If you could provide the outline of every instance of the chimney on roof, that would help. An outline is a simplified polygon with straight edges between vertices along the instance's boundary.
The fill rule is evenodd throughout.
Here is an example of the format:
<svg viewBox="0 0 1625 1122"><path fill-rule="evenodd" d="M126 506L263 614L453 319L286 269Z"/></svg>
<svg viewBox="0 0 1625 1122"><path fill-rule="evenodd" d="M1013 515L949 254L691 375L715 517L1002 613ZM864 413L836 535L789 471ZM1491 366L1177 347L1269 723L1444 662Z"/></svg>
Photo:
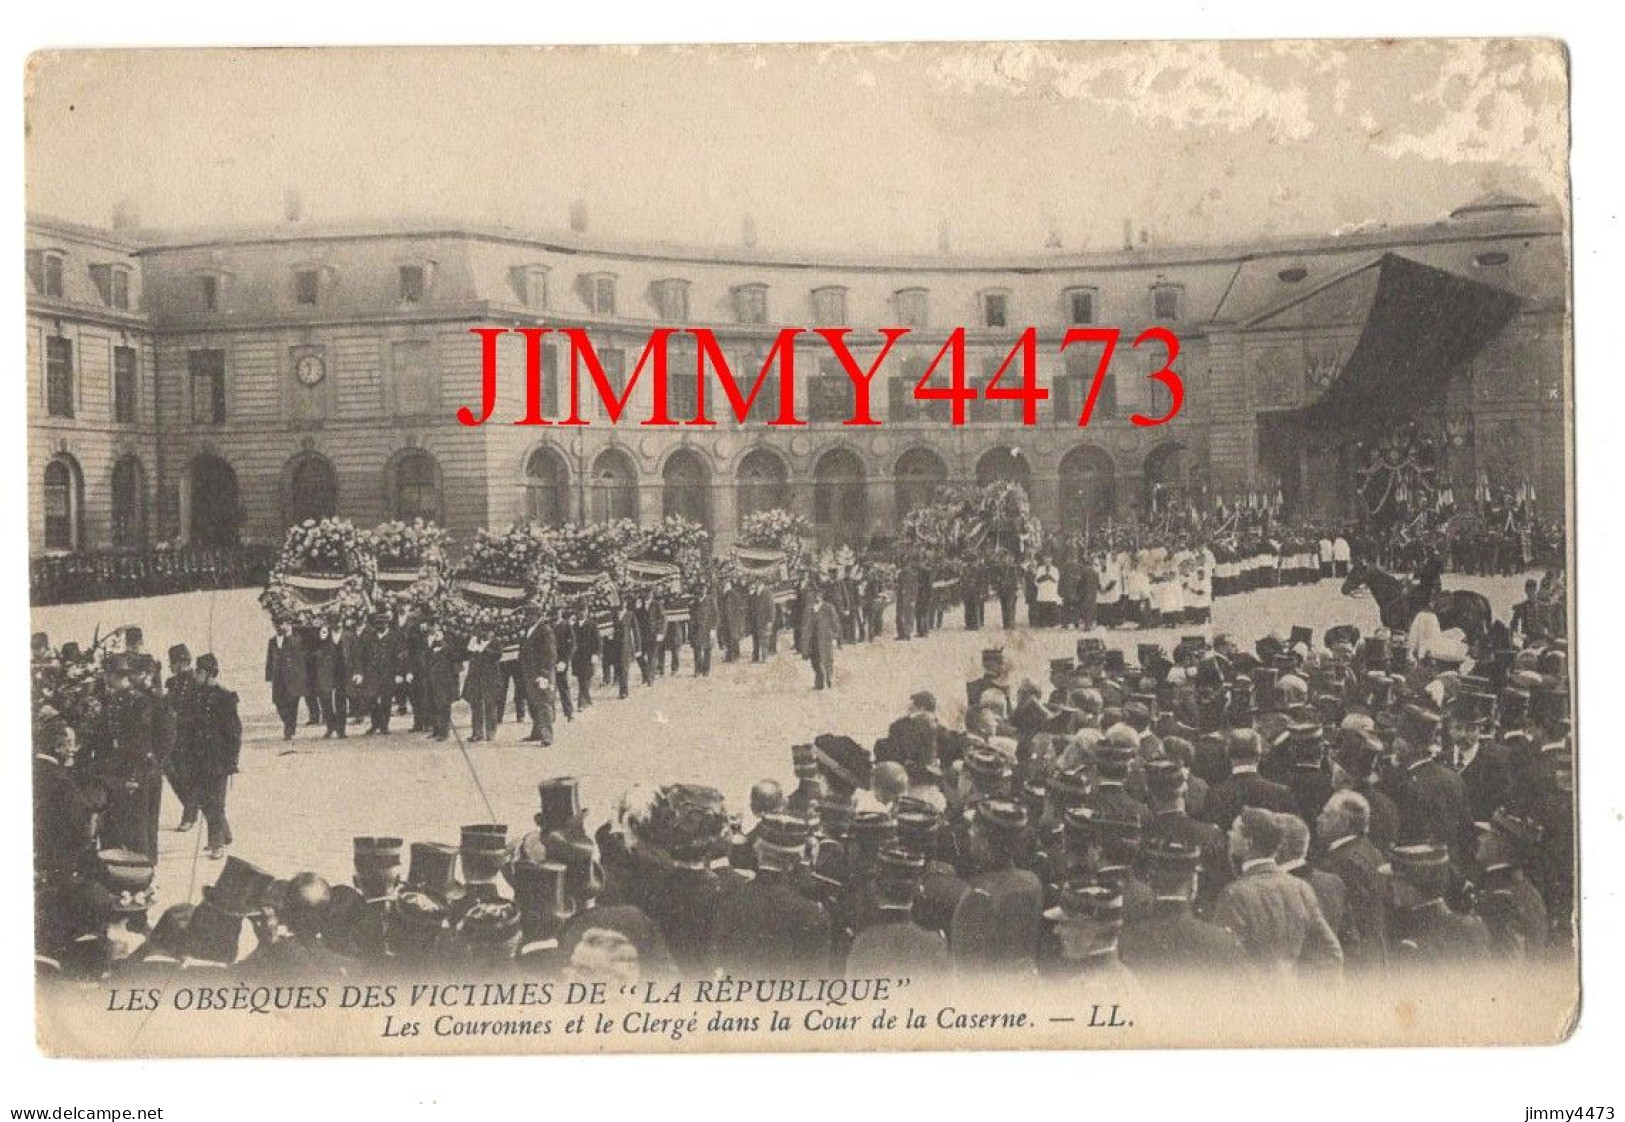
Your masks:
<svg viewBox="0 0 1625 1122"><path fill-rule="evenodd" d="M1150 239L1149 230L1145 227L1141 227L1139 233L1139 243L1143 246L1149 245Z"/></svg>
<svg viewBox="0 0 1625 1122"><path fill-rule="evenodd" d="M585 233L588 228L588 213L586 200L578 198L571 203L569 213L569 225L572 232L579 233Z"/></svg>
<svg viewBox="0 0 1625 1122"><path fill-rule="evenodd" d="M941 219L938 224L937 235L937 246L938 252L945 255L951 253L951 237L949 220Z"/></svg>
<svg viewBox="0 0 1625 1122"><path fill-rule="evenodd" d="M283 210L284 220L290 223L300 222L304 218L301 194L296 188L289 188L284 192Z"/></svg>
<svg viewBox="0 0 1625 1122"><path fill-rule="evenodd" d="M1062 237L1058 231L1052 223L1048 229L1044 245L1046 250L1055 251L1063 249Z"/></svg>
<svg viewBox="0 0 1625 1122"><path fill-rule="evenodd" d="M120 231L134 229L140 225L139 211L135 202L128 197L124 197L115 202L112 210L111 219L112 229Z"/></svg>
<svg viewBox="0 0 1625 1122"><path fill-rule="evenodd" d="M757 245L757 228L755 219L750 213L746 213L742 220L742 239L744 247L753 248Z"/></svg>
<svg viewBox="0 0 1625 1122"><path fill-rule="evenodd" d="M1123 221L1123 250L1131 250L1134 248L1133 237L1133 225L1132 218L1125 217Z"/></svg>

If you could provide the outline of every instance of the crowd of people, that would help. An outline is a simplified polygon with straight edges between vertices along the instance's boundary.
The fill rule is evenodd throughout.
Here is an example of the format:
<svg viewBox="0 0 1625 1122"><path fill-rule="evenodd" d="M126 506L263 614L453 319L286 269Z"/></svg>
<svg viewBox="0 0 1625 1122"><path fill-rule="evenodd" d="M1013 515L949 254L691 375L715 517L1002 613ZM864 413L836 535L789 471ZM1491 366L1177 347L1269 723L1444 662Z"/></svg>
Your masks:
<svg viewBox="0 0 1625 1122"><path fill-rule="evenodd" d="M148 549L47 553L30 559L30 603L35 606L166 595L205 590L263 586L278 554L274 546L249 544L234 546L164 546Z"/></svg>
<svg viewBox="0 0 1625 1122"><path fill-rule="evenodd" d="M201 899L152 916L157 783L184 761L176 793L225 831L220 778L236 768L235 698L217 684L212 657L162 676L136 637L103 664L106 692L81 714L40 713L35 744L36 893L41 973L71 979L155 977L189 967L228 968L245 976L337 977L453 969L623 981L677 976L1004 975L1120 984L1170 971L1234 971L1265 979L1383 973L1422 963L1518 967L1568 952L1574 935L1573 763L1566 640L1508 627L1510 646L1472 663L1415 656L1402 635L1343 626L1262 638L1249 650L1225 636L1140 644L1133 658L1089 634L1048 667L1048 689L1024 678L1003 648L983 651L984 675L966 684L964 714L922 691L871 745L832 731L791 747L792 784L763 778L734 809L717 789L681 783L639 785L593 822L572 779L543 780L534 830L475 822L456 841L357 836L348 881L312 870L279 876L231 855ZM808 647L843 620L818 588L803 607ZM382 674L367 719L386 728L401 682ZM276 638L266 668L285 705L304 700L296 677L282 681ZM65 657L36 636L36 677L59 675ZM444 698L456 676L439 664L423 669ZM636 662L625 646L611 663L623 689ZM534 666L577 665L554 652Z"/></svg>

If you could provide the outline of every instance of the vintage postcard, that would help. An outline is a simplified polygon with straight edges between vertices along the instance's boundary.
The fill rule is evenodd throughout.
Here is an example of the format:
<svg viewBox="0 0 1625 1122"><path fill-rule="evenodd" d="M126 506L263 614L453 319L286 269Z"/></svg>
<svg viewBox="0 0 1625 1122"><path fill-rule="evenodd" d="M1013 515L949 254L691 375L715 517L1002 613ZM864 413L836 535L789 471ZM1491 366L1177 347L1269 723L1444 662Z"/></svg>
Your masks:
<svg viewBox="0 0 1625 1122"><path fill-rule="evenodd" d="M1568 55L1554 40L1457 40L40 52L27 63L26 369L30 570L36 1004L39 1047L60 1057L1559 1044L1578 1018Z"/></svg>

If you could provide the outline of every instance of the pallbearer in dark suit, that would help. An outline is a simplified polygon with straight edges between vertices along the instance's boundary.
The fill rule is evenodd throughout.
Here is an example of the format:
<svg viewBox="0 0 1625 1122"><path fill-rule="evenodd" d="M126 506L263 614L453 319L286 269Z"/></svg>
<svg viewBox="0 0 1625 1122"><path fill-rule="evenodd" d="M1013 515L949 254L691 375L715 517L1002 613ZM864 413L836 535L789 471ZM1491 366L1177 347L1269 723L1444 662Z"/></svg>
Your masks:
<svg viewBox="0 0 1625 1122"><path fill-rule="evenodd" d="M554 705L555 683L559 660L552 623L544 618L537 618L518 644L518 662L521 686L529 703L531 727L525 741L551 745L554 737Z"/></svg>
<svg viewBox="0 0 1625 1122"><path fill-rule="evenodd" d="M307 674L306 655L302 643L290 624L285 622L277 625L276 632L267 644L265 678L270 685L273 704L282 722L284 740L291 740L296 732L299 702L307 693Z"/></svg>
<svg viewBox="0 0 1625 1122"><path fill-rule="evenodd" d="M821 591L815 587L811 590L806 618L803 625L803 646L806 658L812 663L815 676L814 688L820 690L833 687L835 651L840 643L841 623L834 606L825 600Z"/></svg>
<svg viewBox="0 0 1625 1122"><path fill-rule="evenodd" d="M574 707L572 691L570 685L570 675L576 644L576 632L569 613L564 613L550 625L553 630L556 659L553 679L559 707L567 721L573 720Z"/></svg>
<svg viewBox="0 0 1625 1122"><path fill-rule="evenodd" d="M571 668L577 682L577 706L582 710L592 705L590 689L594 671L594 661L603 646L603 640L596 623L589 615L577 615L576 620ZM623 604L622 612L631 612Z"/></svg>
<svg viewBox="0 0 1625 1122"><path fill-rule="evenodd" d="M714 636L720 620L720 606L715 589L708 584L694 600L691 617L689 639L694 653L695 675L701 677L710 675Z"/></svg>
<svg viewBox="0 0 1625 1122"><path fill-rule="evenodd" d="M344 661L347 636L324 627L319 630L315 653L315 684L321 702L323 719L326 725L325 738L346 736L348 705L348 671Z"/></svg>
<svg viewBox="0 0 1625 1122"><path fill-rule="evenodd" d="M764 582L751 593L748 612L753 645L752 662L762 662L776 654L777 640L777 607L771 586Z"/></svg>
<svg viewBox="0 0 1625 1122"><path fill-rule="evenodd" d="M642 656L643 637L642 624L637 610L629 603L623 602L615 618L612 636L613 650L613 677L621 699L629 696L632 669L634 665L647 666ZM583 708L590 703L590 697L583 704Z"/></svg>
<svg viewBox="0 0 1625 1122"><path fill-rule="evenodd" d="M463 699L469 703L472 716L471 743L494 738L499 693L503 687L499 647L488 632L470 637L467 646L468 667L463 689Z"/></svg>
<svg viewBox="0 0 1625 1122"><path fill-rule="evenodd" d="M358 638L356 650L362 680L359 686L359 695L369 717L368 734L388 734L397 675L401 674L405 659L403 637L386 612L375 613L369 628Z"/></svg>
<svg viewBox="0 0 1625 1122"><path fill-rule="evenodd" d="M919 594L919 573L915 567L905 562L898 566L895 591L896 595L895 628L896 637L900 640L913 639L915 631L915 609Z"/></svg>
<svg viewBox="0 0 1625 1122"><path fill-rule="evenodd" d="M725 662L733 662L739 658L744 640L749 631L748 608L744 592L733 581L724 581L719 604L720 613L718 635Z"/></svg>
<svg viewBox="0 0 1625 1122"><path fill-rule="evenodd" d="M207 856L219 859L233 840L226 814L226 800L231 778L238 770L242 733L237 694L218 685L219 665L216 656L206 652L197 661L197 684L188 692L187 705L191 713L184 723L187 738L177 748L194 778L197 796L207 827Z"/></svg>
<svg viewBox="0 0 1625 1122"><path fill-rule="evenodd" d="M442 741L448 739L450 732L451 707L458 694L458 670L454 652L448 647L445 635L438 627L431 627L425 645L422 695L426 722L433 738Z"/></svg>

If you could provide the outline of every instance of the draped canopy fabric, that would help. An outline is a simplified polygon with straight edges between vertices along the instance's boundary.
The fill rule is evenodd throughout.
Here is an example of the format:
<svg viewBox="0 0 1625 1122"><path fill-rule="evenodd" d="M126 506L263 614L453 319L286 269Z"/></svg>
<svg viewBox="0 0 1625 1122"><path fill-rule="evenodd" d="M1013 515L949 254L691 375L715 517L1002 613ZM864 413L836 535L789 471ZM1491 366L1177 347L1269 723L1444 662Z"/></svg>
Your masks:
<svg viewBox="0 0 1625 1122"><path fill-rule="evenodd" d="M1452 375L1504 327L1517 312L1521 300L1510 292L1390 253L1374 264L1380 274L1358 340L1345 366L1317 400L1287 415L1311 428L1366 427L1416 415L1419 410L1441 398Z"/></svg>

